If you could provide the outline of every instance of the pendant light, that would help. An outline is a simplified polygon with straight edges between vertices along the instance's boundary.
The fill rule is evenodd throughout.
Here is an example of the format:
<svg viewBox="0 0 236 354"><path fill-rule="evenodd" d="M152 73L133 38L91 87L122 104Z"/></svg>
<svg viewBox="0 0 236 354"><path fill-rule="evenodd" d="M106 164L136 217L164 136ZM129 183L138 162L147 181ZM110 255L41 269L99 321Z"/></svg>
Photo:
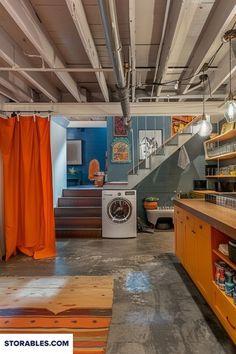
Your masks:
<svg viewBox="0 0 236 354"><path fill-rule="evenodd" d="M204 83L208 78L209 77L205 74L204 74L200 76L200 80L202 81L203 87L203 112L201 121L198 124L198 133L201 137L205 137L209 136L212 131L212 125L210 121L209 122L209 117L205 112L205 92Z"/></svg>
<svg viewBox="0 0 236 354"><path fill-rule="evenodd" d="M231 44L232 39L236 38L236 30L234 29L233 29L226 32L223 37L223 41L225 42L229 42L229 94L227 100L225 104L224 117L226 118L227 122L236 122L236 103L233 97L231 85L231 73L232 67L231 69L232 63L231 64L232 48L232 42Z"/></svg>

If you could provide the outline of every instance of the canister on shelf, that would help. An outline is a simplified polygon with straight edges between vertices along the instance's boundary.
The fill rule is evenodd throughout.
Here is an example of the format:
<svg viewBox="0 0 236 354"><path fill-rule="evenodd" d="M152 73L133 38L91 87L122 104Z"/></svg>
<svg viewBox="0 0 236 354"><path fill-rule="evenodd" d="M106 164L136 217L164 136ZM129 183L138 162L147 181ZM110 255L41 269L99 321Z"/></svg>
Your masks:
<svg viewBox="0 0 236 354"><path fill-rule="evenodd" d="M225 291L226 295L232 297L233 295L234 289L235 291L234 283L232 282L225 282Z"/></svg>
<svg viewBox="0 0 236 354"><path fill-rule="evenodd" d="M216 261L215 264L216 269L215 270L215 281L218 286L223 290L224 290L225 286L225 271L226 263L222 261Z"/></svg>
<svg viewBox="0 0 236 354"><path fill-rule="evenodd" d="M225 270L225 282L229 283L233 283L233 279L234 273L233 269L229 269L229 268Z"/></svg>

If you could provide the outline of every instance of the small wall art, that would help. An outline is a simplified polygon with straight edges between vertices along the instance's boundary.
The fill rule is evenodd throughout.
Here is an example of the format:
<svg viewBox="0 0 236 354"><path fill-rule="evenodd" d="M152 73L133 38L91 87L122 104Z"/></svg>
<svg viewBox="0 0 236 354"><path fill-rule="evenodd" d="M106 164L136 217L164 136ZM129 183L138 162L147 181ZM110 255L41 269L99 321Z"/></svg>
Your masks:
<svg viewBox="0 0 236 354"><path fill-rule="evenodd" d="M156 130L139 130L139 157L141 160L146 158L147 157L161 146L163 142L163 136L161 128Z"/></svg>
<svg viewBox="0 0 236 354"><path fill-rule="evenodd" d="M127 136L127 131L124 124L124 118L122 117L116 116L114 117L113 118L113 135L116 136Z"/></svg>
<svg viewBox="0 0 236 354"><path fill-rule="evenodd" d="M235 123L233 122L225 122L222 126L220 135L221 134L223 134L229 131L234 129Z"/></svg>
<svg viewBox="0 0 236 354"><path fill-rule="evenodd" d="M80 140L67 140L67 164L70 165L82 165L82 141Z"/></svg>
<svg viewBox="0 0 236 354"><path fill-rule="evenodd" d="M171 119L171 134L173 135L184 129L184 127L188 124L193 120L194 116L172 116Z"/></svg>
<svg viewBox="0 0 236 354"><path fill-rule="evenodd" d="M111 162L116 163L130 163L131 161L131 151L130 144L128 138L114 138L114 139L111 146L112 148L112 155Z"/></svg>

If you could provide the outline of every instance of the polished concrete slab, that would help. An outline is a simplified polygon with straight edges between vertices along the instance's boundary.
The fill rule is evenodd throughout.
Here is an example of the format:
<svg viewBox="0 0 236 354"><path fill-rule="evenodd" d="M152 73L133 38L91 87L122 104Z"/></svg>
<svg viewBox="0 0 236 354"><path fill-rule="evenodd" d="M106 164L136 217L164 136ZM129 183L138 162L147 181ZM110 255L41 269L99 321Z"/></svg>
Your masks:
<svg viewBox="0 0 236 354"><path fill-rule="evenodd" d="M0 275L49 275L113 275L115 280L113 314L108 343L107 354L225 354L231 354L236 353L236 349L221 325L196 288L174 255L174 247L173 232L156 232L152 234L139 234L137 239L88 239L60 240L57 244L57 258L37 261L21 255L16 256L6 263L0 263Z"/></svg>

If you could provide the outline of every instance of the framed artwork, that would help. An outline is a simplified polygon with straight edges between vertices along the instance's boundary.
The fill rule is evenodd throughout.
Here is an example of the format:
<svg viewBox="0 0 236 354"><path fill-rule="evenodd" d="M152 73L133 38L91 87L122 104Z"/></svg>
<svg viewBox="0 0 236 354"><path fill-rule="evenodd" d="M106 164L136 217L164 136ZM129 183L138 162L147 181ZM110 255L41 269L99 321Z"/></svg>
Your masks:
<svg viewBox="0 0 236 354"><path fill-rule="evenodd" d="M131 151L130 144L128 138L114 138L113 142L112 143L112 155L111 162L116 163L130 163L131 161Z"/></svg>
<svg viewBox="0 0 236 354"><path fill-rule="evenodd" d="M193 120L194 116L172 116L171 119L171 134L173 135L184 129L184 127L188 124Z"/></svg>
<svg viewBox="0 0 236 354"><path fill-rule="evenodd" d="M162 145L163 141L163 133L161 129L157 130L139 130L139 158L142 160L149 156L149 155L155 151Z"/></svg>
<svg viewBox="0 0 236 354"><path fill-rule="evenodd" d="M122 117L116 116L114 117L113 118L113 135L116 136L127 136L127 131L124 124L124 118Z"/></svg>
<svg viewBox="0 0 236 354"><path fill-rule="evenodd" d="M80 179L81 177L81 171L79 166L77 165L67 165L67 178L70 179Z"/></svg>
<svg viewBox="0 0 236 354"><path fill-rule="evenodd" d="M82 141L80 140L67 140L67 164L70 165L82 165Z"/></svg>
<svg viewBox="0 0 236 354"><path fill-rule="evenodd" d="M234 122L225 122L222 126L220 134L223 134L229 131L234 129Z"/></svg>

